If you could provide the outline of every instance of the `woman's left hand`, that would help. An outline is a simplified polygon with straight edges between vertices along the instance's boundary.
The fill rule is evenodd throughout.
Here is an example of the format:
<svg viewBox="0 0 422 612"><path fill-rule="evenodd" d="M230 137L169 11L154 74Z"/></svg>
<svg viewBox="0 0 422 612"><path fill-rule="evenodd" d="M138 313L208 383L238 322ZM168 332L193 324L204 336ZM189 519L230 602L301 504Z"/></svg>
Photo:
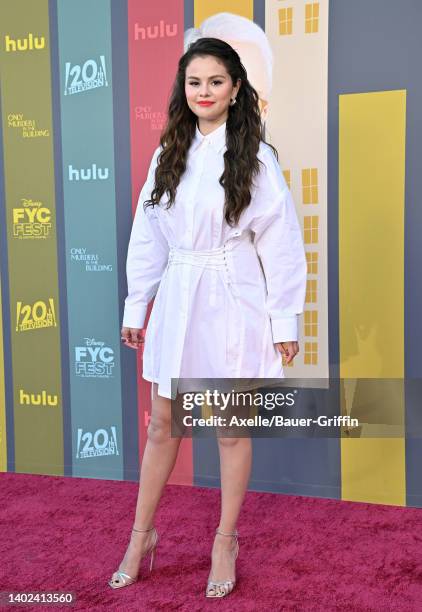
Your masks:
<svg viewBox="0 0 422 612"><path fill-rule="evenodd" d="M275 343L275 345L280 352L285 355L286 359L286 364L290 363L294 358L299 351L299 343L296 341L287 341L285 342Z"/></svg>

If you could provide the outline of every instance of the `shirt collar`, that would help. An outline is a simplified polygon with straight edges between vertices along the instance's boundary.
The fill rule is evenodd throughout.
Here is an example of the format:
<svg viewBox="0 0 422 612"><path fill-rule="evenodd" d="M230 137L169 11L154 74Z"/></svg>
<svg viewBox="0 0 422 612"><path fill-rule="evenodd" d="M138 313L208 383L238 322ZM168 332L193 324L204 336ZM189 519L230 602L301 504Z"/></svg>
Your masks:
<svg viewBox="0 0 422 612"><path fill-rule="evenodd" d="M226 121L222 125L217 128L207 135L204 136L200 131L197 123L195 134L192 142L191 149L193 151L197 149L198 147L207 145L207 142L218 154L226 145Z"/></svg>

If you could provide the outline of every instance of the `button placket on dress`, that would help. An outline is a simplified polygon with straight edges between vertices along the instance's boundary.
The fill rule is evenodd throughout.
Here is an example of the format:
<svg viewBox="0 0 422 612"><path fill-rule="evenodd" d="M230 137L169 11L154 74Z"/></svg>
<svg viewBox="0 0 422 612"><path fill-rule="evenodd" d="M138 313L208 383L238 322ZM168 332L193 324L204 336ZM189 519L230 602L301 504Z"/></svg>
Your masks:
<svg viewBox="0 0 422 612"><path fill-rule="evenodd" d="M238 290L234 281L230 273L230 268L229 261L234 267L233 258L233 251L235 244L230 238L224 244L224 264L225 280L228 290L228 294L232 301L233 308L229 309L228 327L226 345L226 357L229 363L233 363L232 373L234 378L240 378L242 370L242 356L245 339L245 324L244 315L239 300ZM232 238L237 238L243 233L237 230L233 233ZM246 235L243 239L248 243L248 239Z"/></svg>
<svg viewBox="0 0 422 612"><path fill-rule="evenodd" d="M176 336L173 348L175 352L174 361L174 372L172 377L177 378L179 377L188 322L188 312L190 299L191 275L191 267L188 265L182 265L182 292L183 296L182 303L182 315L181 324L175 329ZM194 205L196 196L198 191L205 164L206 149L200 147L198 151L197 161L198 165L195 170L196 180L187 196L187 209L186 220L188 229L189 243L190 248L185 250L173 248L171 254L171 264L178 263L186 263L186 260L181 260L180 255L184 252L193 252Z"/></svg>

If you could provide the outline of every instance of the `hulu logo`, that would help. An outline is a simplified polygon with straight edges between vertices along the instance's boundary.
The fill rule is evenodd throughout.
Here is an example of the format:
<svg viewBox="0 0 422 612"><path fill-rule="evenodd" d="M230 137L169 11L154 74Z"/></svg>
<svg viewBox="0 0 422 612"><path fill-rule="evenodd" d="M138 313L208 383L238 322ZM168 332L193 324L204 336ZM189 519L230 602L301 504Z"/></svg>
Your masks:
<svg viewBox="0 0 422 612"><path fill-rule="evenodd" d="M68 175L69 181L77 181L106 180L109 176L109 169L97 167L97 164L93 163L90 168L85 168L77 169L70 165L68 167Z"/></svg>
<svg viewBox="0 0 422 612"><path fill-rule="evenodd" d="M22 38L15 39L6 34L5 39L5 51L7 52L24 51L39 50L45 48L45 40L44 36L40 37L35 36L30 32L26 38Z"/></svg>
<svg viewBox="0 0 422 612"><path fill-rule="evenodd" d="M58 396L49 394L45 389L40 393L25 393L23 389L19 389L19 405L46 406L58 406Z"/></svg>

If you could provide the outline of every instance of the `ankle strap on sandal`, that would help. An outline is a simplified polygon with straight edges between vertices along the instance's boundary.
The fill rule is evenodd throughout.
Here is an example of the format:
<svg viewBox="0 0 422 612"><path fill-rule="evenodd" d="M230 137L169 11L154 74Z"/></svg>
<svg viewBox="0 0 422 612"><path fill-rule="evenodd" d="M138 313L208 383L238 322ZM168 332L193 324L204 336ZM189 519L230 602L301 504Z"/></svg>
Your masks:
<svg viewBox="0 0 422 612"><path fill-rule="evenodd" d="M154 526L151 527L147 529L138 529L134 528L131 530L138 532L148 532L152 530L153 528L154 530Z"/></svg>
<svg viewBox="0 0 422 612"><path fill-rule="evenodd" d="M237 537L238 536L238 532L237 529L232 533L227 533L223 532L218 528L216 528L216 533L221 534L219 535L229 536L233 536Z"/></svg>

